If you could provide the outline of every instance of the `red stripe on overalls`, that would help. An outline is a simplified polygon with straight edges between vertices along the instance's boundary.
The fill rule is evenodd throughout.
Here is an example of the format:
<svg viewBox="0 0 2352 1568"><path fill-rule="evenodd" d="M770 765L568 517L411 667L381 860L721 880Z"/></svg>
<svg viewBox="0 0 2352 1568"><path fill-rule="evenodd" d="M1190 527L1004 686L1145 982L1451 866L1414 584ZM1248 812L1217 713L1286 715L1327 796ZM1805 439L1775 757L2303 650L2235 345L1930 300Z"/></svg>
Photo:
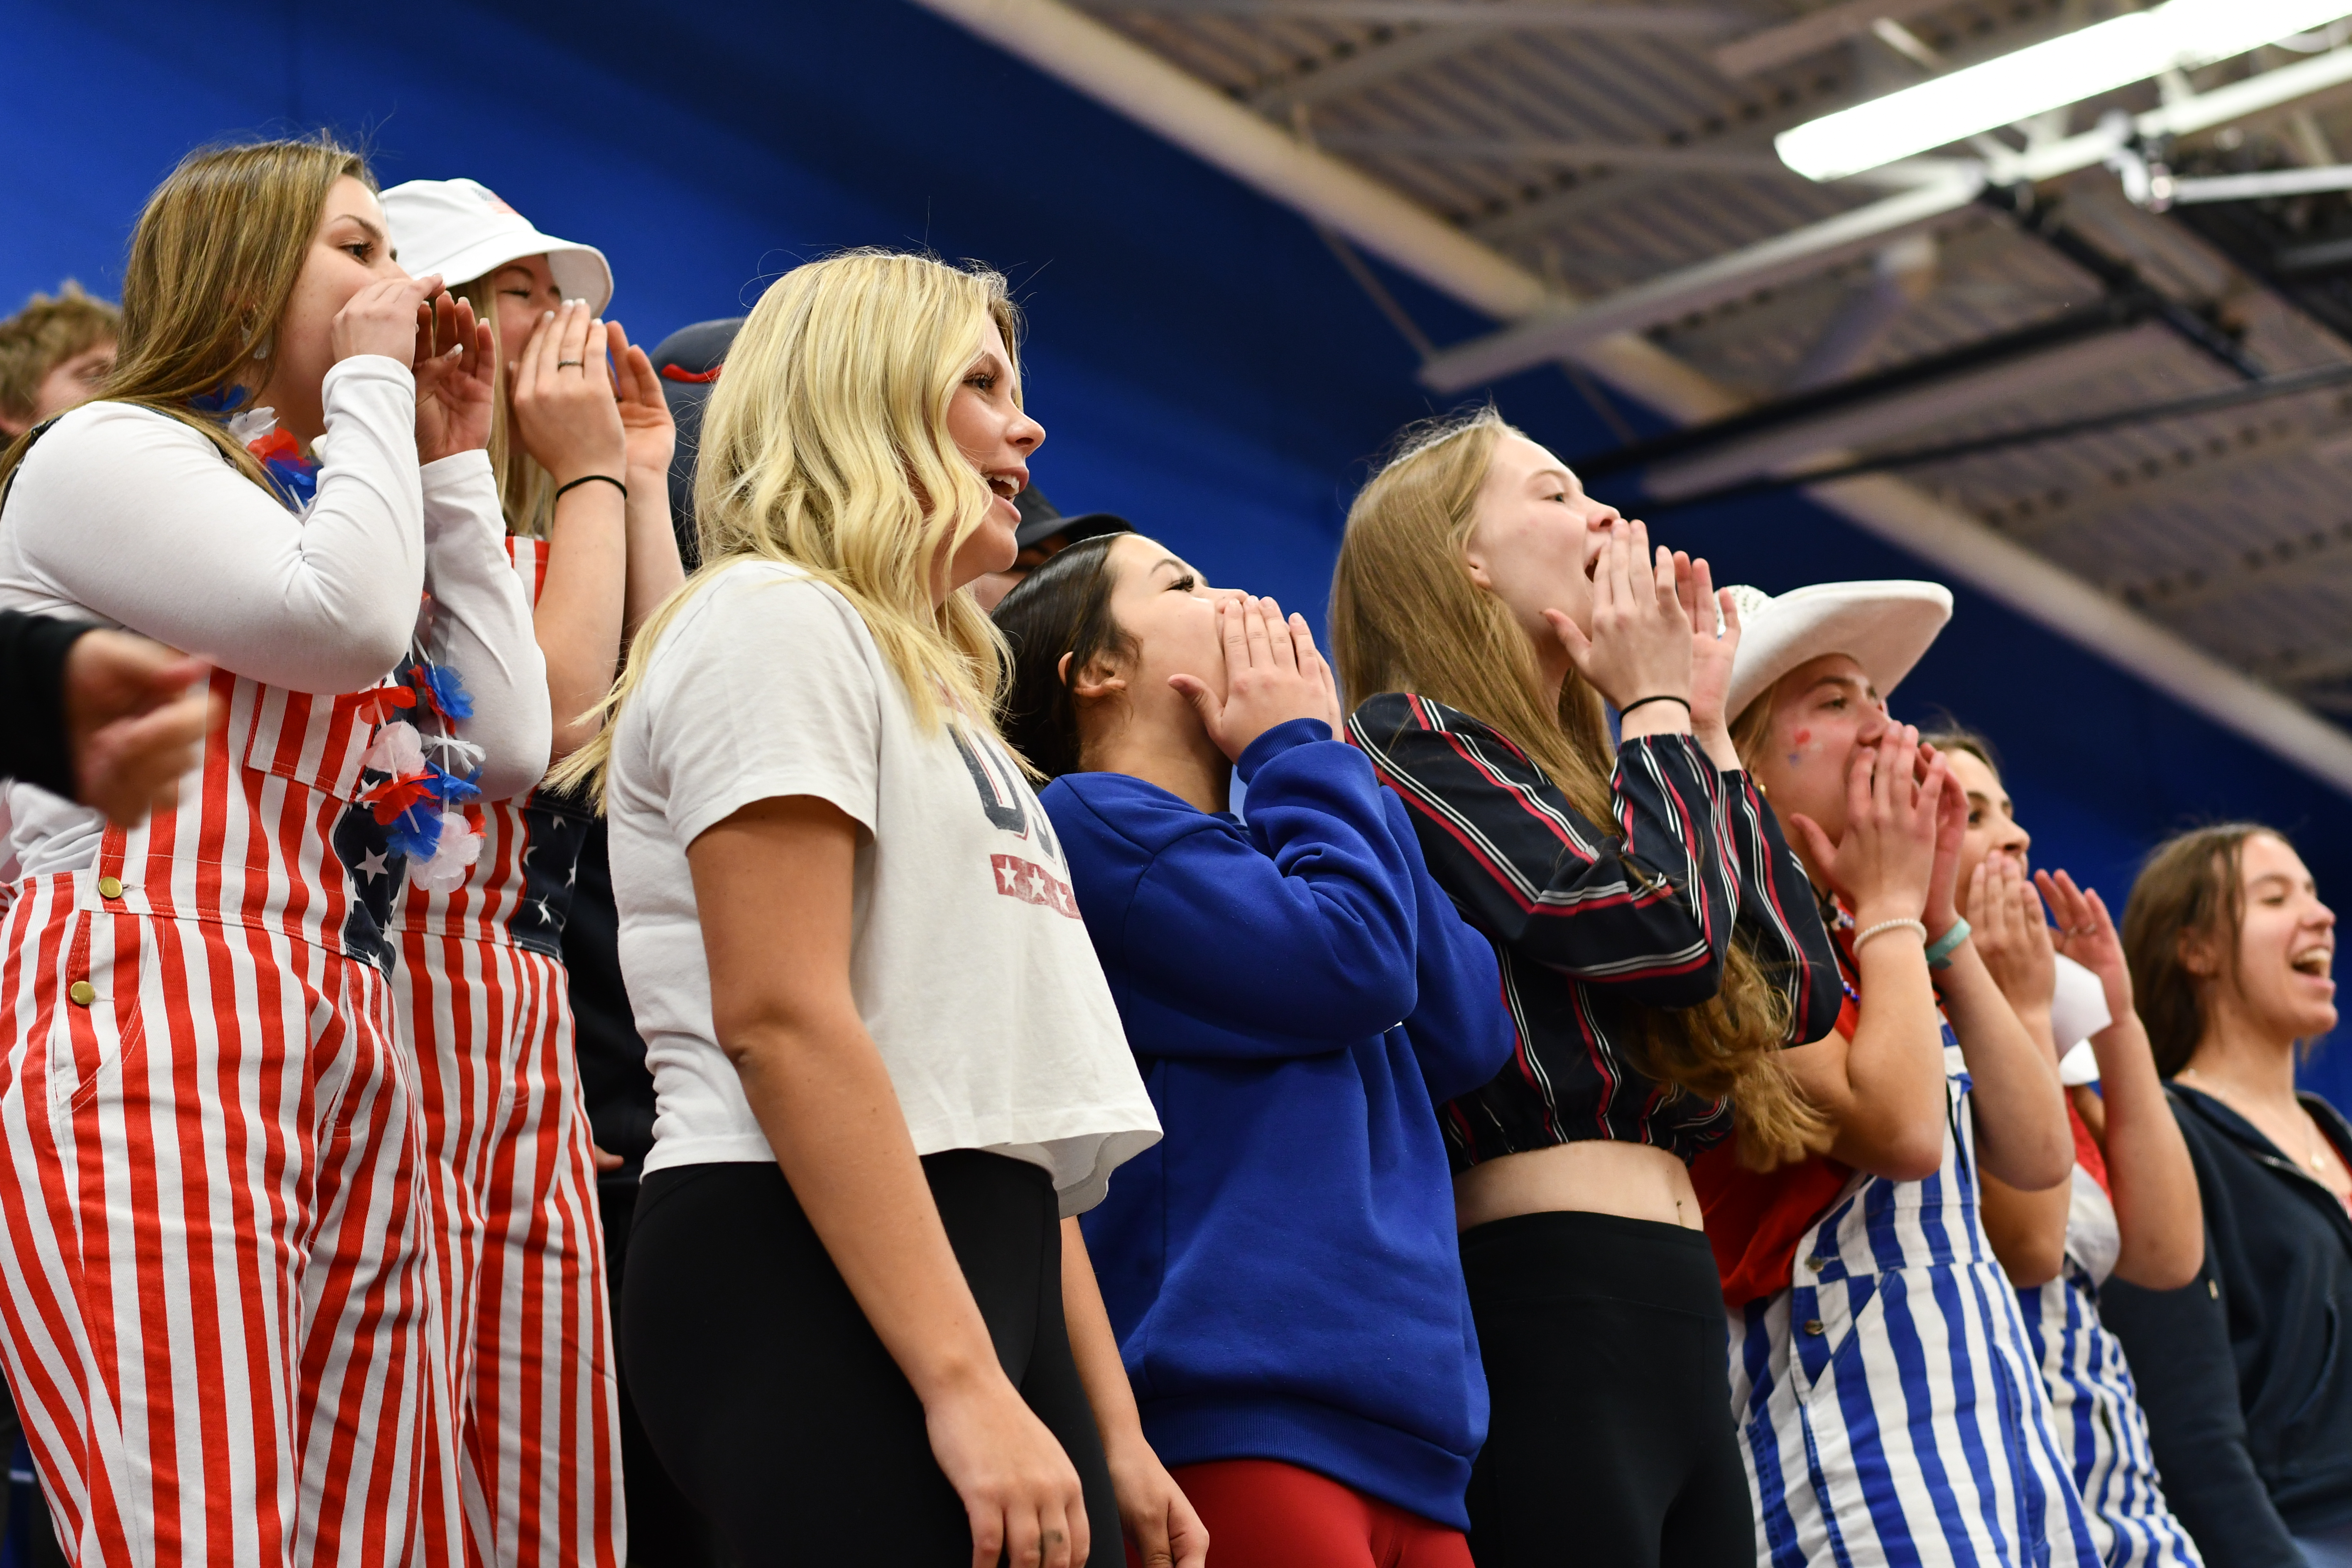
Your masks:
<svg viewBox="0 0 2352 1568"><path fill-rule="evenodd" d="M516 1568L573 1563L618 1568L627 1558L620 1479L617 1392L590 1128L578 1079L566 976L559 959L515 942L512 924L527 913L523 858L531 844L520 800L485 804L483 852L467 883L443 894L410 888L400 912L394 992L401 1037L415 1052L442 1227L440 1289L451 1337L446 1352L460 1432L465 1562ZM509 538L509 557L534 607L546 569L543 542ZM436 1502L428 1499L428 1545L445 1554L459 1552Z"/></svg>

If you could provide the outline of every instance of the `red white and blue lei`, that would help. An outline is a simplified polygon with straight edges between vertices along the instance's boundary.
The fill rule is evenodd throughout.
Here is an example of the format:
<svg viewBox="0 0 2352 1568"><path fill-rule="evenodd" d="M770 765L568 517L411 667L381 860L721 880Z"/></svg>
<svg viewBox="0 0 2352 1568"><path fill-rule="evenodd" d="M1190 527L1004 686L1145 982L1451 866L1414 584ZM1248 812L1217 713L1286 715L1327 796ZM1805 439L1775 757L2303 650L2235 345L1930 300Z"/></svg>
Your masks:
<svg viewBox="0 0 2352 1568"><path fill-rule="evenodd" d="M458 670L425 658L420 644L398 679L360 695L356 713L376 729L362 766L377 777L359 797L385 832L388 847L406 858L410 881L429 890L449 890L464 884L484 845L478 784L480 749L457 736L457 724L474 711ZM271 407L245 408L252 394L240 386L190 400L196 411L223 421L229 435L257 460L282 502L299 517L316 497L319 465L289 433L278 428ZM415 722L429 714L436 722L431 731Z"/></svg>

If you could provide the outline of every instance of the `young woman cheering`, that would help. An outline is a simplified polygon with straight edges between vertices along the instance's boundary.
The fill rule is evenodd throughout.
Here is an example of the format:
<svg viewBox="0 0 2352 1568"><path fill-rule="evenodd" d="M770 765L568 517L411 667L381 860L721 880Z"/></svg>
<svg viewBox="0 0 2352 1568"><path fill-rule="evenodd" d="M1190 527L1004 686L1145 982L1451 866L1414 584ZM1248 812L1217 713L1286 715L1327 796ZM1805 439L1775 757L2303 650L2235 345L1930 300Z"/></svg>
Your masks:
<svg viewBox="0 0 2352 1568"><path fill-rule="evenodd" d="M861 251L798 268L770 288L748 317L705 414L696 493L704 564L634 641L604 730L554 776L604 779L622 960L660 1101L634 1226L620 1328L634 1394L655 1447L740 1562L913 1564L1116 1562L1118 1532L1180 1534L1189 1510L1143 1442L1074 1216L1100 1201L1115 1167L1157 1141L1160 1131L1074 904L1055 837L992 723L1003 645L961 586L1013 562L1017 494L1044 431L1023 409L1013 310L999 278L914 257Z"/></svg>
<svg viewBox="0 0 2352 1568"><path fill-rule="evenodd" d="M416 1053L444 1233L442 1290L458 1420L465 1521L479 1560L521 1568L547 1561L615 1568L628 1558L621 1486L617 1401L591 1131L579 1085L561 942L588 814L575 801L540 791L483 809L471 859L413 879L398 917L400 967L394 996L404 1038ZM384 193L384 209L407 263L440 273L490 323L498 385L488 452L498 469L509 554L543 655L559 759L593 731L587 715L608 692L625 638L683 578L667 503L674 426L648 356L603 315L613 284L601 252L547 237L476 181L411 181Z"/></svg>
<svg viewBox="0 0 2352 1568"><path fill-rule="evenodd" d="M1687 1161L1734 1130L1759 1160L1801 1154L1817 1126L1780 1062L1784 1045L1828 1031L1837 1000L1828 942L1801 873L1730 748L1722 705L1740 620L1712 591L1703 564L1649 551L1645 531L1585 494L1566 465L1486 411L1412 433L1352 505L1333 591L1333 642L1355 709L1349 733L1406 805L1433 877L1496 949L1518 1047L1499 1075L1444 1105L1466 1278L1493 1406L1468 1496L1472 1551L1481 1565L1549 1563L1579 1552L1617 1563L1725 1564L1752 1563L1751 1510L1727 1410L1720 1304ZM1622 742L1612 759L1602 700L1618 709Z"/></svg>
<svg viewBox="0 0 2352 1568"><path fill-rule="evenodd" d="M1817 584L1778 597L1738 588L1748 632L1730 684L1738 747L1798 848L1832 923L1849 1004L1827 1038L1788 1053L1789 1066L1832 1130L1824 1152L1765 1175L1712 1158L1699 1172L1734 1329L1733 1392L1757 1507L1754 1551L1783 1563L1946 1561L2097 1568L2079 1500L2050 1430L2049 1405L2013 1293L1985 1235L1978 1201L1978 1170L2032 1192L2064 1182L2074 1157L2053 1053L2028 1032L1996 984L1954 903L1966 804L1943 759L1886 717L1884 699L1923 654L1950 613L1950 595L1936 584L1895 582Z"/></svg>
<svg viewBox="0 0 2352 1568"><path fill-rule="evenodd" d="M2084 1047L2093 1068L2067 1101L2077 1156L2069 1182L2032 1193L1980 1174L1982 1218L1988 1239L2015 1287L2051 1405L2051 1430L2082 1498L2094 1547L2108 1568L2196 1563L2197 1547L2165 1500L2132 1373L2122 1347L2101 1321L2101 1291L2111 1278L2152 1290L2171 1290L2196 1278L2204 1247L2196 1179L2136 1012L2120 941L2103 901L2063 872L2028 873L2032 837L2018 818L1986 739L1955 729L1930 737L1969 802L1957 872L1973 942L2026 1027L2055 1053L2085 1039L2075 1027L2063 1039L2052 1032L2061 970L2096 989L2101 1000ZM2060 919L2054 932L2045 919L2043 897Z"/></svg>
<svg viewBox="0 0 2352 1568"><path fill-rule="evenodd" d="M2168 1496L2210 1563L2233 1568L2352 1564L2352 1367L2340 1337L2352 1310L2352 1129L2325 1100L2295 1089L2300 1046L2330 1033L2338 1019L2332 973L2336 918L2290 841L2270 828L2241 822L2190 831L2152 852L2130 894L2122 931L2133 989L2196 1174L2207 1237L2204 1278L2175 1292L2110 1291L2103 1306L2131 1355Z"/></svg>
<svg viewBox="0 0 2352 1568"><path fill-rule="evenodd" d="M387 986L390 913L422 838L474 802L521 794L547 765L546 675L505 555L486 445L492 401L487 336L468 309L397 267L366 165L323 141L273 142L192 153L152 195L134 234L125 279L121 357L106 394L16 444L0 530L0 605L110 622L208 657L227 717L172 809L129 831L65 804L11 793L12 847L26 874L5 930L0 1005L12 1024L1 1103L0 1235L13 1259L0 1288L0 1335L53 1512L80 1563L200 1560L293 1564L402 1559L419 1529L415 1499L453 1486L445 1370L430 1304L436 1238L411 1068L397 1043Z"/></svg>
<svg viewBox="0 0 2352 1568"><path fill-rule="evenodd" d="M1303 620L1264 599L1216 592L1157 541L1119 533L1072 545L1030 573L995 612L1014 650L1006 735L1055 780L1044 793L1078 901L1167 1137L1124 1170L1085 1226L1148 1436L1202 1516L1226 1568L1468 1568L1463 1496L1485 1431L1486 1399L1456 1247L1447 1161L1433 1105L1489 1080L1512 1047L1492 952L1431 879L1403 808L1344 741L1334 684ZM1227 811L1235 770L1247 788L1247 825Z"/></svg>

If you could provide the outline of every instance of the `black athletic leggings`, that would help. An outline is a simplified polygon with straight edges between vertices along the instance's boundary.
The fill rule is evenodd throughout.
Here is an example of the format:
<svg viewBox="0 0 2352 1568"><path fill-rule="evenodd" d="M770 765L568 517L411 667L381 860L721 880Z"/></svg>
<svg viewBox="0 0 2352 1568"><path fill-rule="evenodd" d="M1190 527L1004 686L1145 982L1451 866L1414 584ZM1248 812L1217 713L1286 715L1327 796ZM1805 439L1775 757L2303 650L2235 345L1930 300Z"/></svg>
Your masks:
<svg viewBox="0 0 2352 1568"><path fill-rule="evenodd" d="M1460 1247L1491 1398L1490 1430L1467 1490L1471 1550L1478 1568L1551 1568L1567 1562L1616 1568L1752 1568L1757 1559L1755 1516L1729 1407L1727 1324L1713 1255L1703 1233L1666 1224L1587 1213L1556 1212L1514 1216L1465 1231Z"/></svg>
<svg viewBox="0 0 2352 1568"><path fill-rule="evenodd" d="M621 1352L644 1427L667 1468L716 1528L738 1565L854 1563L879 1568L968 1568L972 1545L967 1513L931 1454L921 1405L851 1294L776 1165L725 1163L664 1169L645 1177L632 1229L620 1315ZM1060 1233L1052 1179L1039 1167L994 1154L956 1150L922 1160L942 1221L1008 1376L1071 1458L1082 1481L1095 1564L1123 1562L1120 1529L1097 1429L1071 1355L1062 1308Z"/></svg>

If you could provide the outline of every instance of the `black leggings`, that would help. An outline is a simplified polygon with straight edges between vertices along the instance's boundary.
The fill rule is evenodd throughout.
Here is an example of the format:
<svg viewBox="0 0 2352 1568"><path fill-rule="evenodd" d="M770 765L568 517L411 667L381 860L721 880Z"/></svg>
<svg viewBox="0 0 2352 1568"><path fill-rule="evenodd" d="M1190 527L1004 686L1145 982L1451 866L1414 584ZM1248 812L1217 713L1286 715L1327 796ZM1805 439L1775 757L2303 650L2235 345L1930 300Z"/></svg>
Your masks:
<svg viewBox="0 0 2352 1568"><path fill-rule="evenodd" d="M966 1511L931 1454L920 1402L872 1329L775 1164L729 1163L668 1168L645 1177L633 1226L619 1321L622 1355L643 1424L666 1468L716 1528L739 1566L858 1563L882 1568L967 1568L972 1545ZM1071 1458L1081 1478L1096 1564L1122 1563L1120 1529L1097 1430L1069 1350L1062 1307L1060 1232L1052 1179L1040 1167L986 1152L956 1150L922 1160L942 1221L1008 1376Z"/></svg>
<svg viewBox="0 0 2352 1568"><path fill-rule="evenodd" d="M1490 1433L1475 1466L1467 1498L1471 1550L1478 1568L1549 1568L1570 1562L1618 1568L1752 1568L1757 1559L1755 1514L1729 1409L1727 1322L1712 1252L1703 1233L1670 1225L1589 1213L1558 1212L1518 1215L1471 1228L1461 1237L1462 1257L1491 1398Z"/></svg>

